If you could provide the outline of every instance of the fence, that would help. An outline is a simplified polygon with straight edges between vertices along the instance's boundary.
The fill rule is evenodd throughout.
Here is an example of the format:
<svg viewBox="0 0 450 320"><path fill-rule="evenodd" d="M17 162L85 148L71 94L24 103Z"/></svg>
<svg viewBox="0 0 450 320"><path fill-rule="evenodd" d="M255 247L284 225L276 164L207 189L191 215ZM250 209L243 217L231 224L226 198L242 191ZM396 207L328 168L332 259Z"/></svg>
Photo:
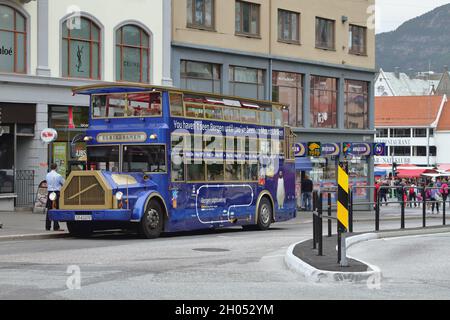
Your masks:
<svg viewBox="0 0 450 320"><path fill-rule="evenodd" d="M406 210L408 204L420 203L415 200L408 200L407 194L407 190L411 188L415 188L422 194L422 200L419 202L423 205L422 216L422 227L426 229L427 223L427 204L438 206L442 203L442 212L443 216L442 225L446 226L446 209L449 199L445 196L440 200L433 199L432 195L427 197L427 191L442 189L439 187L433 187L419 188L415 186L382 186L377 190L373 187L354 187L357 188L366 188L369 190L374 190L375 201L361 202L354 203L353 193L354 189L349 193L349 232L353 233L353 223L354 217L353 215L354 207L358 205L373 205L375 209L375 231L380 231L380 190L385 190L396 189L399 195L398 201L390 201L389 204L400 204L400 228L405 230ZM328 222L328 237L332 237L332 220L337 221L337 217L331 214L337 212L337 206L331 203L332 193L337 193L337 191L331 190L326 190L329 192L322 192L314 191L313 196L313 249L317 249L319 257L323 255L323 221L325 218ZM345 249L341 241L338 237L338 263L342 264L341 259L345 259L345 253L341 257L341 250ZM328 198L327 205L327 215L324 215L324 195ZM337 232L338 236L341 233Z"/></svg>
<svg viewBox="0 0 450 320"><path fill-rule="evenodd" d="M15 180L16 181L15 188L15 193L17 194L16 203L16 207L33 207L34 201L34 180L35 174L33 170L17 170Z"/></svg>

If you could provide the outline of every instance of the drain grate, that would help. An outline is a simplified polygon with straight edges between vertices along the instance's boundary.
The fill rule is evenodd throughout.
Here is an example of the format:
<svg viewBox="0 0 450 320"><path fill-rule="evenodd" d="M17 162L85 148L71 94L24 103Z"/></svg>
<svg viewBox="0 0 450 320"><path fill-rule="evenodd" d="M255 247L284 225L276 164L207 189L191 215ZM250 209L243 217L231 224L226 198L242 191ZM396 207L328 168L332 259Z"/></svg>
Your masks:
<svg viewBox="0 0 450 320"><path fill-rule="evenodd" d="M192 251L209 252L227 252L231 250L220 248L196 248L191 250L194 250Z"/></svg>

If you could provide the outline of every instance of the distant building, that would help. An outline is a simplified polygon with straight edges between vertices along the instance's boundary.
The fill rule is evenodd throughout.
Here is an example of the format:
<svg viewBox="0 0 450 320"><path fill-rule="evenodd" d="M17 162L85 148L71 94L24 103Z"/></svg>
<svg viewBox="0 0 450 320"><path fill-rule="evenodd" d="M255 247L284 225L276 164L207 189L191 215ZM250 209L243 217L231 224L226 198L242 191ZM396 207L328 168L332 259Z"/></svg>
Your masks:
<svg viewBox="0 0 450 320"><path fill-rule="evenodd" d="M450 163L450 151L448 147L448 143L450 136L450 105L446 96L426 96L394 97L375 97L375 125L377 130L376 137L376 142L386 143L388 147L388 155L385 157L375 157L375 164L391 164L395 162L398 164L413 164L419 166L433 166Z"/></svg>
<svg viewBox="0 0 450 320"><path fill-rule="evenodd" d="M444 95L450 96L450 74L448 70L448 67L446 67L441 77L438 85L436 90L436 94L440 95Z"/></svg>
<svg viewBox="0 0 450 320"><path fill-rule="evenodd" d="M394 72L385 72L381 68L376 78L374 92L375 90L375 96L422 96L435 94L435 89L438 85L440 81L434 80L427 80L412 78L405 73L402 73L398 71Z"/></svg>

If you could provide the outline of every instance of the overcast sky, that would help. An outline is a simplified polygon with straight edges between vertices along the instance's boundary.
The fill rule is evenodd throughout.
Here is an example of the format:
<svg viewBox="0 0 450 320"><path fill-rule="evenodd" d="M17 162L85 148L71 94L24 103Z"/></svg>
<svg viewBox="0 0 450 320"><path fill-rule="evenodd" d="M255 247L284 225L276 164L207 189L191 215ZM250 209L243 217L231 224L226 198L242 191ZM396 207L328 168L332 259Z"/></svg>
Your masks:
<svg viewBox="0 0 450 320"><path fill-rule="evenodd" d="M421 15L439 6L450 3L450 0L376 0L376 15L377 33L390 31L394 30L404 22L410 19Z"/></svg>

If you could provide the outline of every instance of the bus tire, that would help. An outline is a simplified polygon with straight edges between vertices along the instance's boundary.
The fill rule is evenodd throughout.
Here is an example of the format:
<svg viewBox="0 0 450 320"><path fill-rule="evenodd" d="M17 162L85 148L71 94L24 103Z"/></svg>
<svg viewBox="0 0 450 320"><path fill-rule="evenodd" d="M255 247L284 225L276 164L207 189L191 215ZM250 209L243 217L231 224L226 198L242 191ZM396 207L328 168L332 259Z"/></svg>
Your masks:
<svg viewBox="0 0 450 320"><path fill-rule="evenodd" d="M71 222L66 222L67 227L70 235L79 238L86 238L91 236L94 230L92 225L86 224L86 223L70 221Z"/></svg>
<svg viewBox="0 0 450 320"><path fill-rule="evenodd" d="M257 230L265 230L269 229L272 221L273 213L273 208L271 202L267 197L263 197L259 203L257 224L256 226Z"/></svg>
<svg viewBox="0 0 450 320"><path fill-rule="evenodd" d="M146 208L140 223L140 229L141 233L145 238L150 239L154 239L159 237L163 230L164 222L164 213L160 203L156 200L150 200Z"/></svg>

